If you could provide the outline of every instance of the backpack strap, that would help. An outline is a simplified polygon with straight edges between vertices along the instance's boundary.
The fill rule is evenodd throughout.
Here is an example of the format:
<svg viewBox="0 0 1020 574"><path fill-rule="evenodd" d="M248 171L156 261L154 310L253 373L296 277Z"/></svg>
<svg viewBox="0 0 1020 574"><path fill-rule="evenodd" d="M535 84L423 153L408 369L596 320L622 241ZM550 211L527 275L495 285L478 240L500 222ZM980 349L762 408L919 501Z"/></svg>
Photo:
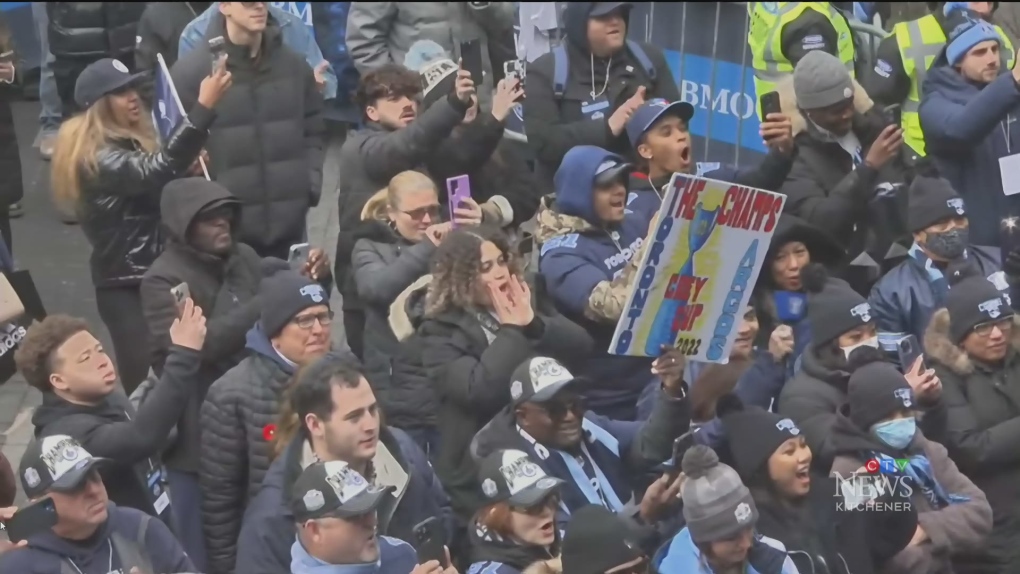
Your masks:
<svg viewBox="0 0 1020 574"><path fill-rule="evenodd" d="M637 60L639 64L645 71L649 78L654 82L657 78L657 70L641 44L632 40L627 40L626 44L628 49Z"/></svg>
<svg viewBox="0 0 1020 574"><path fill-rule="evenodd" d="M565 93L567 80L569 76L569 58L565 46L561 44L554 47L552 51L553 57L553 85L554 97L557 99L562 99Z"/></svg>
<svg viewBox="0 0 1020 574"><path fill-rule="evenodd" d="M146 537L149 523L152 518L148 515L142 515L134 540L130 540L114 530L111 534L111 539L114 550L118 556L122 569L127 572L136 567L146 574L154 571L146 549Z"/></svg>

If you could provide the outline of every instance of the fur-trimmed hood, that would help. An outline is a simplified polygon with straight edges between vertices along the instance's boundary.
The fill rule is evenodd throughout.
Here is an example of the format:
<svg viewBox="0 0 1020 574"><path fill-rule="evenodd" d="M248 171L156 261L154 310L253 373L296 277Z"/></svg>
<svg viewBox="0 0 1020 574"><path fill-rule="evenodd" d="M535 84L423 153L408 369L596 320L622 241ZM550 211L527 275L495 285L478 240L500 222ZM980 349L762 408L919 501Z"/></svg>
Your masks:
<svg viewBox="0 0 1020 574"><path fill-rule="evenodd" d="M926 355L938 362L954 373L960 376L967 376L974 372L974 364L965 351L959 346L953 343L949 337L950 316L947 310L943 307L934 313L924 336L924 344ZM1020 315L1013 315L1014 328L1012 334L1011 346L1014 352L1020 352Z"/></svg>
<svg viewBox="0 0 1020 574"><path fill-rule="evenodd" d="M424 317L424 297L428 286L431 282L433 277L430 273L420 278L404 290L391 305L388 320L391 329L398 341L402 341L414 333Z"/></svg>
<svg viewBox="0 0 1020 574"><path fill-rule="evenodd" d="M793 136L796 136L801 133L807 131L807 120L798 108L793 86L793 80L792 75L780 82L777 86L777 91L780 96L781 108L791 119ZM857 81L853 79L854 87L854 104L857 114L863 114L874 107L874 103L863 88Z"/></svg>

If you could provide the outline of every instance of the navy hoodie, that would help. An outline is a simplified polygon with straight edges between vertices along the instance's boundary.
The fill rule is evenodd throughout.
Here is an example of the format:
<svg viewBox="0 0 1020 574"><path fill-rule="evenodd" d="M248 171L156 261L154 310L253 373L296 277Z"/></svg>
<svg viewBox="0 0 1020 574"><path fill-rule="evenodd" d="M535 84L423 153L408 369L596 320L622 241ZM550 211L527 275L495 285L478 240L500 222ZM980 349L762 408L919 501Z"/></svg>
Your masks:
<svg viewBox="0 0 1020 574"><path fill-rule="evenodd" d="M585 327L595 340L593 356L578 375L588 376L592 382L584 391L587 406L598 413L615 418L632 418L634 406L643 389L654 379L650 371L652 358L609 355L608 350L617 323L596 322L585 317L584 312L592 292L599 283L611 280L628 265L643 243L648 231L651 215L648 210L627 209L623 221L607 227L596 217L593 199L594 178L599 165L608 160L624 162L623 158L601 148L590 146L578 146L568 152L556 173L555 182L556 187L555 204L545 218L541 216L539 234L542 241L539 269L546 281L547 288L559 311L576 323Z"/></svg>
<svg viewBox="0 0 1020 574"><path fill-rule="evenodd" d="M141 520L148 520L144 541L140 551L150 561L153 573L171 573L196 572L195 568L177 540L165 524L135 509L118 507L111 502L108 506L108 519L90 539L80 542L72 542L59 537L49 530L29 538L27 547L8 551L0 555L0 572L7 574L55 574L63 572L62 563L67 561L74 562L72 570L84 574L108 574L122 571L126 574L137 564L123 564L110 539L111 534L117 532L126 542L136 542Z"/></svg>

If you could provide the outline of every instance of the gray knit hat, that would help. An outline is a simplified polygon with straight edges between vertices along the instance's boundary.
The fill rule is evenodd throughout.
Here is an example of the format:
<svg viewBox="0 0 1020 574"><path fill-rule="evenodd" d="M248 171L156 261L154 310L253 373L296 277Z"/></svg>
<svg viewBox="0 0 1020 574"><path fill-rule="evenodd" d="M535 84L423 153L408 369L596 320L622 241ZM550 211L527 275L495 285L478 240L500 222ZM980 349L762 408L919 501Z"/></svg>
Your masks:
<svg viewBox="0 0 1020 574"><path fill-rule="evenodd" d="M796 65L793 75L794 91L799 108L808 110L828 107L851 99L854 94L854 86L850 75L843 63L837 57L822 51L815 50L807 53Z"/></svg>
<svg viewBox="0 0 1020 574"><path fill-rule="evenodd" d="M707 543L730 539L743 530L754 526L758 518L758 512L750 493L735 470L719 461L717 454L708 446L696 445L686 451L682 461L682 470L686 477L681 488L684 517L693 541L697 543Z"/></svg>

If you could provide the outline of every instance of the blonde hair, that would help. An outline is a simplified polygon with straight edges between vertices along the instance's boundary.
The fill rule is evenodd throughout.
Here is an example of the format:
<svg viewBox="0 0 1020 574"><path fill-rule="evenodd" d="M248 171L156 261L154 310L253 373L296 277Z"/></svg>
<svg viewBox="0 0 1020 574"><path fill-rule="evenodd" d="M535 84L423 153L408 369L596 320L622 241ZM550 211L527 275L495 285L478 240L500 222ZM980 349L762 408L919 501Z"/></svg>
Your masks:
<svg viewBox="0 0 1020 574"><path fill-rule="evenodd" d="M438 193L434 182L426 175L418 171L406 170L392 177L386 187L376 192L366 203L361 212L361 221L374 220L386 221L388 217L388 211L396 207L400 197L404 192L422 189L430 189Z"/></svg>
<svg viewBox="0 0 1020 574"><path fill-rule="evenodd" d="M146 153L154 153L160 149L153 125L144 118L135 126L127 129L116 124L111 111L109 96L105 96L82 113L64 122L59 129L55 143L51 169L51 188L58 204L72 206L77 205L82 195L83 178L90 179L98 176L98 151L117 139L132 140L140 150Z"/></svg>

